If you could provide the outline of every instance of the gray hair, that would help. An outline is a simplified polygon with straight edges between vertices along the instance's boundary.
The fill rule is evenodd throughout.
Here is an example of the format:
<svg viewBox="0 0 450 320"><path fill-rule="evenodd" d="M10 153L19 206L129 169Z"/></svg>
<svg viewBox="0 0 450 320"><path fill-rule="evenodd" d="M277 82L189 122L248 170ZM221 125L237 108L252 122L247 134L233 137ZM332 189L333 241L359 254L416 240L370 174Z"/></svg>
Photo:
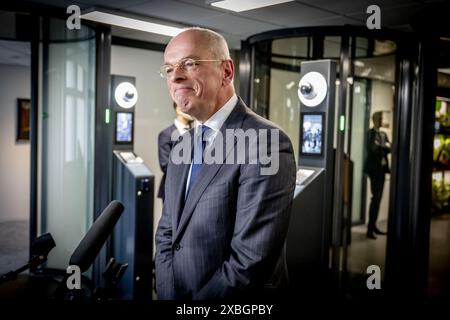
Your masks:
<svg viewBox="0 0 450 320"><path fill-rule="evenodd" d="M198 27L190 27L185 29L181 32L191 31L200 34L208 43L208 47L209 47L214 58L222 60L230 59L230 54L228 46L226 41L224 37L218 33L212 30L204 28Z"/></svg>

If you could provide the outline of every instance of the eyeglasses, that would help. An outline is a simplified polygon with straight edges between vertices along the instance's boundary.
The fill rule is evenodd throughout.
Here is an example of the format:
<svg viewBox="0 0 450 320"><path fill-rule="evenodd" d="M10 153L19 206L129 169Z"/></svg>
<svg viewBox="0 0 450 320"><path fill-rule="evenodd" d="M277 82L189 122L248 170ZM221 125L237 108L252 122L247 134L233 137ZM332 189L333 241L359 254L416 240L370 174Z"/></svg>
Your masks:
<svg viewBox="0 0 450 320"><path fill-rule="evenodd" d="M226 60L198 60L190 58L186 58L184 59L183 59L179 62L175 64L166 64L162 66L159 72L160 76L165 79L170 78L173 74L176 68L179 68L185 72L189 73L196 70L198 65L199 65L199 62L222 62Z"/></svg>

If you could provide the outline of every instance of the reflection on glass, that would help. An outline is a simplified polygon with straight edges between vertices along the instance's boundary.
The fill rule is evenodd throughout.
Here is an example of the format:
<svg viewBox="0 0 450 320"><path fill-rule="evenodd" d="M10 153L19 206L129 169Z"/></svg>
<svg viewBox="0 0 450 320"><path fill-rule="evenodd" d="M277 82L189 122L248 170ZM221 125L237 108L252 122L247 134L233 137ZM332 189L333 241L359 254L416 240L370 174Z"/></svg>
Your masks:
<svg viewBox="0 0 450 320"><path fill-rule="evenodd" d="M266 92L269 98L268 113L267 115L270 120L280 125L290 138L292 142L296 157L298 157L299 143L300 104L297 93L300 74L300 66L301 62L307 60L311 53L311 40L307 37L295 37L291 38L279 39L273 40L271 49L272 55L270 73L270 91Z"/></svg>
<svg viewBox="0 0 450 320"><path fill-rule="evenodd" d="M41 145L40 200L40 233L50 232L55 240L56 246L48 257L47 268L66 269L71 254L93 221L93 193L95 90L95 34L93 30L84 26L79 30L66 30L65 21L51 18L49 24L46 36L50 39L45 43L43 49L49 57L43 61L43 102L39 113L46 115L40 119L40 124L42 141Z"/></svg>
<svg viewBox="0 0 450 320"><path fill-rule="evenodd" d="M328 36L324 38L324 55L323 53L324 58L335 58L335 59L339 58L340 54L341 44L341 37L332 36Z"/></svg>
<svg viewBox="0 0 450 320"><path fill-rule="evenodd" d="M272 41L272 48L271 52L273 57L279 55L289 57L293 57L297 58L304 59L308 58L309 41L308 37L294 37L292 38L276 39Z"/></svg>

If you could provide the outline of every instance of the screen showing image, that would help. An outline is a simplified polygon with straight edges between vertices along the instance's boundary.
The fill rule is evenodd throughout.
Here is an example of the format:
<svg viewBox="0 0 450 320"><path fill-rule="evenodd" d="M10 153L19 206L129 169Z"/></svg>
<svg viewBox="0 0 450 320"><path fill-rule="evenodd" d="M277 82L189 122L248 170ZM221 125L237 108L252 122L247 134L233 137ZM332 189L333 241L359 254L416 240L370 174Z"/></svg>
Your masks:
<svg viewBox="0 0 450 320"><path fill-rule="evenodd" d="M323 119L324 115L316 113L314 114L302 114L302 122L303 126L302 131L302 138L301 153L308 155L322 155L323 129Z"/></svg>
<svg viewBox="0 0 450 320"><path fill-rule="evenodd" d="M116 142L120 142L124 143L128 142L132 142L133 122L132 113L126 112L120 112L116 113Z"/></svg>

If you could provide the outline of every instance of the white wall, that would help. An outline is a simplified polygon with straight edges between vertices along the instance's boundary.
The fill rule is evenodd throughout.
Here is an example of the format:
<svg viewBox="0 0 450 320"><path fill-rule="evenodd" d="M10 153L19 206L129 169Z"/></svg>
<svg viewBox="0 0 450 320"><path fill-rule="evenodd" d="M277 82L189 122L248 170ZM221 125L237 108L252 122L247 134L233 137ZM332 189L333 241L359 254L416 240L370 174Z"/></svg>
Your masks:
<svg viewBox="0 0 450 320"><path fill-rule="evenodd" d="M30 68L21 66L0 65L0 144L1 155L0 160L0 222L11 220L29 220L30 158L30 145L26 142L16 142L17 98L30 98Z"/></svg>
<svg viewBox="0 0 450 320"><path fill-rule="evenodd" d="M175 116L172 101L168 92L166 81L159 76L158 72L163 62L163 53L161 52L113 45L111 53L111 74L119 75L132 76L136 78L136 85L139 96L135 111L135 139L134 150L143 160L155 176L154 229L155 231L161 215L162 205L161 199L156 197L162 174L159 166L158 155L158 135L160 131L172 124Z"/></svg>

